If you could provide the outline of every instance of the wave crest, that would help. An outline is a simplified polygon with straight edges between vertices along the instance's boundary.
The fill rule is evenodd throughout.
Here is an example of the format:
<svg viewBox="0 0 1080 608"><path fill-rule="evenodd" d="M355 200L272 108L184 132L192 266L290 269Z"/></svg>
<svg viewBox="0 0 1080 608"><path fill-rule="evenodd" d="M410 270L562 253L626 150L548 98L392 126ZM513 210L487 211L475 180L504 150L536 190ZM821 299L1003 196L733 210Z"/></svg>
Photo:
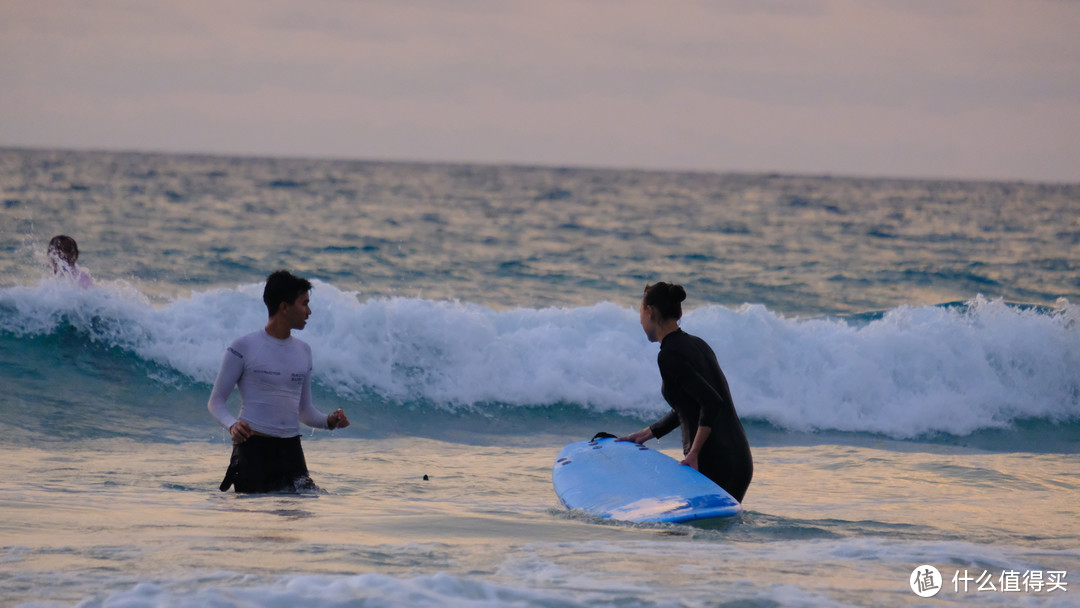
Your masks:
<svg viewBox="0 0 1080 608"><path fill-rule="evenodd" d="M682 327L711 343L729 380L740 416L798 432L830 430L878 433L902 439L940 432L961 435L1033 419L1065 424L1080 419L1080 337L1077 307L1063 300L1053 310L1021 307L979 297L962 306L900 307L863 320L786 318L755 304L734 310L712 305L685 314ZM665 412L656 365L657 346L646 341L634 310L603 302L588 307L498 310L466 303L404 298L371 299L316 281L309 324L298 336L313 346L316 383L347 399L377 397L392 403L427 402L441 407L466 408L488 404L531 408L562 404L651 418ZM226 346L235 338L264 326L261 284L213 290L156 304L124 282L104 283L84 291L51 280L32 287L19 286L0 290L0 331L18 337L44 336L71 328L95 344L121 349L199 383L212 384Z"/></svg>

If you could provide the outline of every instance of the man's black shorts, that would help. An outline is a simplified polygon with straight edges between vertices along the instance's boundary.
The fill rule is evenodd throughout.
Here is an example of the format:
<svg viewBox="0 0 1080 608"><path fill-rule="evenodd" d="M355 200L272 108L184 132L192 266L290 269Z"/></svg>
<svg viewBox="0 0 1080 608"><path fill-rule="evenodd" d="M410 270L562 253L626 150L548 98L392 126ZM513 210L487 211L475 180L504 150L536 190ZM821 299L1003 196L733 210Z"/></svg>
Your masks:
<svg viewBox="0 0 1080 608"><path fill-rule="evenodd" d="M288 438L281 438L253 435L241 444L234 444L229 467L219 489L224 492L234 485L237 493L294 492L318 489L309 475L299 436Z"/></svg>

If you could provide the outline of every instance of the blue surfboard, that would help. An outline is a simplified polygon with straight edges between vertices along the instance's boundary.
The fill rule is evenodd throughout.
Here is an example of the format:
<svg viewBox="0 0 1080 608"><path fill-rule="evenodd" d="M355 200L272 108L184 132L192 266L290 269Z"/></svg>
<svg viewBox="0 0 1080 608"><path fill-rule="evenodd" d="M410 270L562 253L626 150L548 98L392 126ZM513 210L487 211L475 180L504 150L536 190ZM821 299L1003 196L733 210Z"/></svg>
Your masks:
<svg viewBox="0 0 1080 608"><path fill-rule="evenodd" d="M734 516L741 511L741 504L718 485L697 471L658 451L630 442L619 442L612 438L599 438L571 444L560 450L552 472L554 490L567 509L579 509L599 517L632 522L680 522Z"/></svg>

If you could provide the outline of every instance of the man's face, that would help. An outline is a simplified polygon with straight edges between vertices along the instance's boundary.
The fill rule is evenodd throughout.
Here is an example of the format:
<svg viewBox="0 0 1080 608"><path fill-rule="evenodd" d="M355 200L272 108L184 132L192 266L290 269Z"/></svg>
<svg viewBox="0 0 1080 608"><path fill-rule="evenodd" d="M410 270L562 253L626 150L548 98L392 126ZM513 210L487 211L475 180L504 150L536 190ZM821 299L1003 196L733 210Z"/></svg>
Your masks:
<svg viewBox="0 0 1080 608"><path fill-rule="evenodd" d="M309 292L305 292L298 297L292 304L285 302L283 311L288 322L290 329L300 330L305 328L308 317L312 314L309 304L310 300Z"/></svg>

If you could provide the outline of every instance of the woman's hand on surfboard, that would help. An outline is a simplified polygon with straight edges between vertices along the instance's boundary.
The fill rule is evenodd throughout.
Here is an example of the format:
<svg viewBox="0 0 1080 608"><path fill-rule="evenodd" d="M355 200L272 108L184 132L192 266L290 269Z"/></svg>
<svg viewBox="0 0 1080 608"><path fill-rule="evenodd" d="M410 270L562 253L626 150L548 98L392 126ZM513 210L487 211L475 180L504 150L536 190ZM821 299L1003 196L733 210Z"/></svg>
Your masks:
<svg viewBox="0 0 1080 608"><path fill-rule="evenodd" d="M699 455L709 437L713 429L709 426L699 425L694 438L692 445L680 463L684 465L690 466L696 470L700 471L698 464Z"/></svg>
<svg viewBox="0 0 1080 608"><path fill-rule="evenodd" d="M651 428L646 427L646 428L622 437L617 438L616 441L628 441L636 443L640 445L649 439L653 438Z"/></svg>
<svg viewBox="0 0 1080 608"><path fill-rule="evenodd" d="M684 458L679 464L689 466L696 470L699 470L698 463L698 455L692 452L688 454Z"/></svg>

